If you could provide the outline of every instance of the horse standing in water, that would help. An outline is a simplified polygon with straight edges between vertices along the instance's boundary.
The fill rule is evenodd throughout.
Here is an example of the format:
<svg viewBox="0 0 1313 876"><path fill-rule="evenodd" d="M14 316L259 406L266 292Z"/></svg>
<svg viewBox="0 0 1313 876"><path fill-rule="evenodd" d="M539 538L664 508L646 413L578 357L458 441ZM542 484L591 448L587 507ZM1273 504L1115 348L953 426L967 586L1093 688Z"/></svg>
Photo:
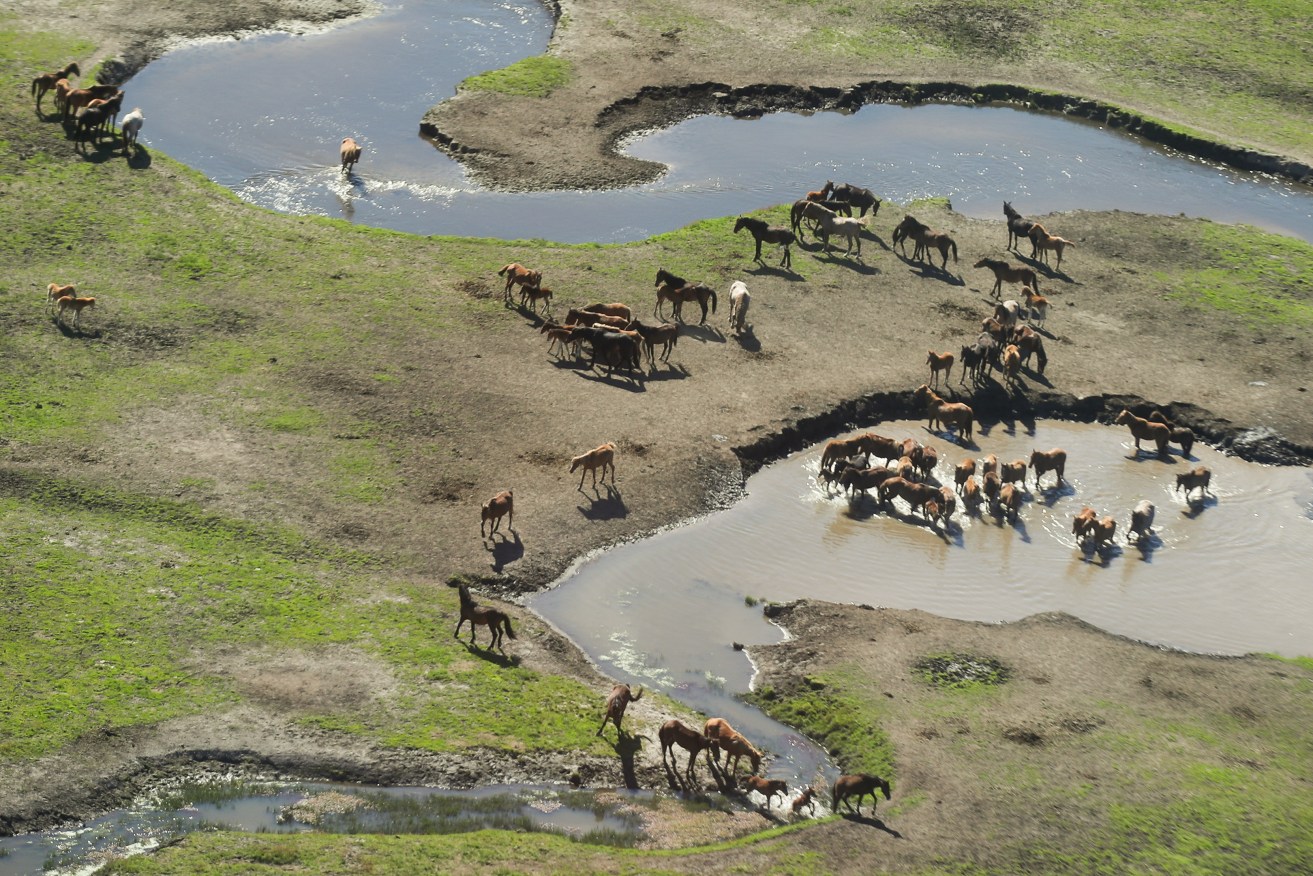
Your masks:
<svg viewBox="0 0 1313 876"><path fill-rule="evenodd" d="M797 243L797 237L790 229L779 226L772 226L762 220L749 217L738 217L733 230L736 234L745 227L753 236L756 246L754 257L755 262L764 264L761 254L762 244L768 243L782 246L784 254L780 266L791 269L791 246Z"/></svg>
<svg viewBox="0 0 1313 876"><path fill-rule="evenodd" d="M512 639L516 638L507 613L492 607L479 604L471 597L467 584L461 582L448 584L458 588L460 603L460 619L452 636L458 638L461 627L468 619L471 630L471 644L477 645L476 625L484 625L489 627L492 637L488 647L502 651L501 645L503 632Z"/></svg>
<svg viewBox="0 0 1313 876"><path fill-rule="evenodd" d="M340 150L340 159L342 172L351 173L355 165L361 157L362 149L353 138L347 137L342 140Z"/></svg>

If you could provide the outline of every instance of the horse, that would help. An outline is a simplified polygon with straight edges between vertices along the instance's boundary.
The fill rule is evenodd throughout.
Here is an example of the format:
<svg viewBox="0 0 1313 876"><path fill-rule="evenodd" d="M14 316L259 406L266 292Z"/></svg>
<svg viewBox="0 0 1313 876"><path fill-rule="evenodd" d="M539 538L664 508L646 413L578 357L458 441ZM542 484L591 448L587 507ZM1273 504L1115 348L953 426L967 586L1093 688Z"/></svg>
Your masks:
<svg viewBox="0 0 1313 876"><path fill-rule="evenodd" d="M574 308L569 308L563 325L572 326L591 327L595 326L618 330L623 329L633 321L628 318Z"/></svg>
<svg viewBox="0 0 1313 876"><path fill-rule="evenodd" d="M913 512L922 507L929 501L937 501L942 496L938 489L929 485L916 483L903 477L895 476L884 480L879 486L877 492L877 501L882 505L888 504L890 499L896 496L903 499L909 506L909 510Z"/></svg>
<svg viewBox="0 0 1313 876"><path fill-rule="evenodd" d="M820 462L820 471L830 470L836 462L853 457L869 449L871 433L864 433L845 439L834 439L828 442L823 450Z"/></svg>
<svg viewBox="0 0 1313 876"><path fill-rule="evenodd" d="M1181 448L1183 456L1189 458L1195 439L1193 431L1187 427L1175 426L1161 411L1155 410L1147 417L1150 421L1162 423L1169 427L1169 442L1178 444Z"/></svg>
<svg viewBox="0 0 1313 876"><path fill-rule="evenodd" d="M1054 471L1057 476L1057 485L1061 485L1064 480L1065 463L1067 456L1066 451L1060 448L1054 448L1045 452L1033 450L1029 464L1035 475L1035 485L1038 490L1041 476L1048 471Z"/></svg>
<svg viewBox="0 0 1313 876"><path fill-rule="evenodd" d="M791 269L791 252L790 247L798 242L797 236L789 229L778 226L772 226L760 219L739 216L736 221L733 231L737 234L739 230L746 228L753 237L756 245L754 262L764 264L761 254L763 242L782 246L784 254L780 265Z"/></svg>
<svg viewBox="0 0 1313 876"><path fill-rule="evenodd" d="M980 484L973 478L969 478L965 483L962 491L964 505L968 513L974 513L978 508L981 502L981 498L982 494Z"/></svg>
<svg viewBox="0 0 1313 876"><path fill-rule="evenodd" d="M540 333L548 335L550 342L548 351L551 355L559 343L561 348L563 354L567 345L573 346L576 358L583 339L574 335L575 326L563 326L549 321L545 321L539 329Z"/></svg>
<svg viewBox="0 0 1313 876"><path fill-rule="evenodd" d="M829 199L834 188L834 183L827 181L821 190L815 190L807 192L803 200L812 201L824 201Z"/></svg>
<svg viewBox="0 0 1313 876"><path fill-rule="evenodd" d="M122 119L121 134L124 152L126 153L130 147L136 149L139 134L144 122L144 115L139 107L135 107Z"/></svg>
<svg viewBox="0 0 1313 876"><path fill-rule="evenodd" d="M596 734L599 738L608 721L613 722L617 728L618 734L624 735L621 723L628 705L641 699L644 692L641 685L635 695L628 684L616 684L613 688L606 701L603 721Z"/></svg>
<svg viewBox="0 0 1313 876"><path fill-rule="evenodd" d="M672 317L682 322L682 307L685 302L697 302L702 310L699 325L706 324L708 312L708 302L710 302L710 313L715 314L717 306L717 296L714 289L704 283L694 283L678 288L663 286L658 290L656 310L656 315L664 320L664 316L661 312L663 301L672 301Z"/></svg>
<svg viewBox="0 0 1313 876"><path fill-rule="evenodd" d="M960 356L962 367L959 385L965 385L968 375L972 378L974 384L981 379L984 365L988 362L988 349L979 344L963 345L960 351Z"/></svg>
<svg viewBox="0 0 1313 876"><path fill-rule="evenodd" d="M1024 367L1028 362L1032 354L1038 357L1037 373L1043 375L1047 365L1047 355L1044 348L1042 337L1028 326L1023 326L1014 330L1011 340L1018 350L1021 357L1021 363Z"/></svg>
<svg viewBox="0 0 1313 876"><path fill-rule="evenodd" d="M547 314L550 310L553 293L550 288L539 286L521 286L519 302L522 307L527 305L532 312L537 313L537 305L539 301L543 301L543 313Z"/></svg>
<svg viewBox="0 0 1313 876"><path fill-rule="evenodd" d="M844 202L859 209L859 217L865 217L867 209L871 209L871 216L877 215L882 201L870 190L847 183L836 185L831 182L827 181L827 185L832 189L831 198L835 201Z"/></svg>
<svg viewBox="0 0 1313 876"><path fill-rule="evenodd" d="M801 792L791 803L791 810L794 816L797 816L804 808L808 809L810 813L814 815L815 808L814 797L816 793L815 788L809 787Z"/></svg>
<svg viewBox="0 0 1313 876"><path fill-rule="evenodd" d="M1098 522L1098 515L1094 508L1085 505L1078 514L1074 515L1072 531L1079 541L1083 538L1086 531Z"/></svg>
<svg viewBox="0 0 1313 876"><path fill-rule="evenodd" d="M687 726L677 719L671 719L663 723L658 733L664 767L668 752L672 771L676 770L676 764L672 746L677 744L690 753L685 774L690 785L695 781L694 773L697 756L704 750L708 750L708 758L716 743L705 734Z"/></svg>
<svg viewBox="0 0 1313 876"><path fill-rule="evenodd" d="M1010 462L1000 464L998 472L1002 484L1019 483L1024 489L1026 475L1028 468L1027 461L1019 458Z"/></svg>
<svg viewBox="0 0 1313 876"><path fill-rule="evenodd" d="M76 116L74 137L80 149L89 138L93 143L97 139L96 132L101 129L109 117L108 111L102 106L88 106L81 109Z"/></svg>
<svg viewBox="0 0 1313 876"><path fill-rule="evenodd" d="M954 473L955 488L961 492L965 484L973 478L976 472L977 464L975 458L967 458L955 466Z"/></svg>
<svg viewBox="0 0 1313 876"><path fill-rule="evenodd" d="M657 326L648 326L637 319L628 324L627 328L638 332L642 338L644 347L650 365L655 366L655 346L661 343L663 351L661 361L668 362L669 355L676 344L679 336L679 325L672 323L663 323Z"/></svg>
<svg viewBox="0 0 1313 876"><path fill-rule="evenodd" d="M841 217L836 214L827 212L820 217L817 233L823 242L825 251L830 252L829 239L831 235L845 236L847 243L844 254L848 255L852 251L855 241L856 247L856 255L860 260L861 250L861 236L866 226L866 220L862 218Z"/></svg>
<svg viewBox="0 0 1313 876"><path fill-rule="evenodd" d="M463 582L448 584L458 588L460 603L460 619L453 635L457 639L462 625L468 620L471 627L471 645L477 645L477 626L482 625L488 626L492 637L488 647L502 651L503 633L513 639L517 638L512 628L509 615L505 612L495 608L478 604L471 596L467 585Z"/></svg>
<svg viewBox="0 0 1313 876"><path fill-rule="evenodd" d="M945 379L951 379L951 371L955 360L952 352L937 353L930 349L926 362L930 367L931 382L937 386L939 382L939 377L941 370L945 375Z"/></svg>
<svg viewBox="0 0 1313 876"><path fill-rule="evenodd" d="M767 779L754 775L749 775L745 780L745 785L748 792L754 791L765 797L765 807L768 811L771 807L771 800L777 794L786 800L788 790L786 781L781 779Z"/></svg>
<svg viewBox="0 0 1313 876"><path fill-rule="evenodd" d="M58 299L56 303L57 311L57 321L62 323L64 312L68 310L73 310L75 315L74 326L80 328L80 319L84 309L94 308L97 299L93 297L77 297L73 295L66 295Z"/></svg>
<svg viewBox="0 0 1313 876"><path fill-rule="evenodd" d="M64 96L62 120L66 123L73 118L77 110L87 107L94 100L100 99L102 100L114 97L119 91L116 86L106 85L95 85L87 88L69 89Z"/></svg>
<svg viewBox="0 0 1313 876"><path fill-rule="evenodd" d="M802 220L811 220L814 229L822 216L832 214L837 216L837 211L827 206L821 201L810 199L803 199L795 201L790 210L790 227L794 234L800 239L802 238Z"/></svg>
<svg viewBox="0 0 1313 876"><path fill-rule="evenodd" d="M914 390L913 401L918 404L924 405L929 419L928 428L934 431L938 425L945 429L958 429L960 438L964 443L971 440L974 417L972 409L964 403L950 403L938 396L926 383Z"/></svg>
<svg viewBox="0 0 1313 876"><path fill-rule="evenodd" d="M37 112L40 112L42 99L46 93L54 89L59 80L66 80L71 75L80 76L80 70L76 62L71 62L60 70L41 74L33 79L31 85L31 91L35 99Z"/></svg>
<svg viewBox="0 0 1313 876"><path fill-rule="evenodd" d="M733 729L731 725L723 718L711 718L704 724L704 734L715 742L716 746L712 750L714 761L719 764L719 751L724 751L726 755L725 771L732 776L736 771L740 759L746 755L751 763L751 774L757 774L764 754L752 745L746 738Z"/></svg>
<svg viewBox="0 0 1313 876"><path fill-rule="evenodd" d="M920 474L920 479L924 481L929 480L938 463L938 457L937 450L931 446L918 446L910 456L915 468Z"/></svg>
<svg viewBox="0 0 1313 876"><path fill-rule="evenodd" d="M1164 457L1168 455L1167 445L1170 439L1170 427L1162 423L1158 423L1136 416L1126 409L1122 409L1113 422L1119 425L1127 424L1135 441L1136 457L1141 451L1141 440L1152 440L1156 443L1159 457Z"/></svg>
<svg viewBox="0 0 1313 876"><path fill-rule="evenodd" d="M889 782L880 777L868 774L848 774L839 776L833 787L831 811L837 812L840 803L847 801L851 812L853 807L850 798L855 796L857 800L856 812L860 817L862 801L865 795L870 794L873 802L872 816L878 803L877 790L883 793L886 800L891 800L891 791Z"/></svg>
<svg viewBox="0 0 1313 876"><path fill-rule="evenodd" d="M1146 498L1137 503L1132 511L1127 533L1128 544L1134 534L1137 542L1152 536L1152 527L1156 510L1154 504Z"/></svg>
<svg viewBox="0 0 1313 876"><path fill-rule="evenodd" d="M609 377L618 366L635 372L641 368L642 338L637 332L631 332L620 329L588 324L574 326L571 338L589 342L591 351L590 368L596 368L599 358L606 366ZM592 314L596 318L603 318L599 315Z"/></svg>
<svg viewBox="0 0 1313 876"><path fill-rule="evenodd" d="M1186 501L1190 501L1190 494L1196 488L1200 490L1202 496L1210 492L1211 471L1206 466L1197 466L1192 471L1183 473L1177 475L1174 491L1184 491Z"/></svg>
<svg viewBox="0 0 1313 876"><path fill-rule="evenodd" d="M499 528L502 517L509 515L508 530L513 531L513 491L508 490L497 493L483 504L481 512L481 535L484 535L484 527L489 521L493 522L491 528L487 535L490 537Z"/></svg>
<svg viewBox="0 0 1313 876"><path fill-rule="evenodd" d="M991 505L991 507L997 503L999 495L1001 491L1001 483L998 472L991 470L984 472L982 479L982 492Z"/></svg>
<svg viewBox="0 0 1313 876"><path fill-rule="evenodd" d="M1046 320L1049 301L1046 297L1040 295L1028 286L1023 286L1021 291L1027 310L1026 318L1027 322L1043 324Z"/></svg>
<svg viewBox="0 0 1313 876"><path fill-rule="evenodd" d="M1012 250L1016 242L1027 236L1035 223L1031 220L1025 218L1011 206L1010 202L1005 201L1003 205L1004 213L1007 219L1008 235L1007 249Z"/></svg>
<svg viewBox="0 0 1313 876"><path fill-rule="evenodd" d="M346 173L351 173L355 165L360 159L362 153L362 149L352 137L346 137L341 141L340 152L340 156L341 170Z"/></svg>
<svg viewBox="0 0 1313 876"><path fill-rule="evenodd" d="M946 524L955 511L957 503L957 497L954 487L942 486L940 488L941 497L938 501L939 505L942 510L942 519Z"/></svg>
<svg viewBox="0 0 1313 876"><path fill-rule="evenodd" d="M1029 230L1029 237L1033 246L1032 258L1034 258L1037 252L1044 263L1048 265L1048 252L1052 250L1057 252L1057 261L1054 270L1060 270L1063 254L1066 247L1075 246L1075 242L1049 233L1042 225L1037 223Z"/></svg>
<svg viewBox="0 0 1313 876"><path fill-rule="evenodd" d="M1034 270L1024 266L1012 266L1008 261L983 257L974 264L974 268L989 268L994 272L995 282L991 290L992 297L1001 298L1001 287L1003 282L1016 283L1022 283L1034 290L1038 291L1038 279Z"/></svg>
<svg viewBox="0 0 1313 876"><path fill-rule="evenodd" d="M67 78L56 81L54 88L56 112L63 118L68 96L74 89Z"/></svg>
<svg viewBox="0 0 1313 876"><path fill-rule="evenodd" d="M1109 515L1097 520L1092 519L1085 525L1085 529L1077 540L1084 546L1094 551L1100 551L1104 546L1113 543L1116 527L1116 520Z"/></svg>
<svg viewBox="0 0 1313 876"><path fill-rule="evenodd" d="M1017 522L1022 501L1022 495L1014 483L1003 483L1000 488L997 499L999 505L1004 512L1009 522L1013 523Z"/></svg>
<svg viewBox="0 0 1313 876"><path fill-rule="evenodd" d="M114 95L106 99L96 98L89 102L87 108L102 107L105 115L99 129L107 133L112 128L121 110L125 92L119 89Z"/></svg>
<svg viewBox="0 0 1313 876"><path fill-rule="evenodd" d="M509 307L511 303L511 297L512 289L515 285L536 287L540 286L542 278L542 271L532 270L518 263L509 263L497 271L497 275L505 277L503 304Z"/></svg>
<svg viewBox="0 0 1313 876"><path fill-rule="evenodd" d="M1002 356L1002 363L1006 384L1011 387L1015 387L1021 366L1021 355L1018 347L1014 344L1009 344L1004 348Z"/></svg>
<svg viewBox="0 0 1313 876"><path fill-rule="evenodd" d="M615 485L615 474L614 457L616 450L616 445L612 442L607 442L589 451L571 459L570 473L582 467L580 484L578 488L581 492L584 477L591 471L593 478L593 489L597 487L597 469L602 468L602 481L605 483L607 469L611 472L612 485Z"/></svg>
<svg viewBox="0 0 1313 876"><path fill-rule="evenodd" d="M730 284L730 330L736 335L743 335L743 328L747 326L747 310L752 304L752 295L748 293L746 281L736 280Z"/></svg>
<svg viewBox="0 0 1313 876"><path fill-rule="evenodd" d="M616 318L625 322L633 320L632 309L622 302L613 302L609 303L593 303L577 309L584 313L597 314Z"/></svg>
<svg viewBox="0 0 1313 876"><path fill-rule="evenodd" d="M905 240L910 237L916 244L912 258L916 260L926 260L933 265L933 260L929 253L931 248L937 249L941 256L941 270L946 270L947 258L950 250L956 264L958 257L956 242L946 233L935 231L910 215L905 215L904 219L895 229L893 236L894 244L900 246L905 256Z"/></svg>
<svg viewBox="0 0 1313 876"><path fill-rule="evenodd" d="M848 464L842 471L839 477L839 483L844 489L846 493L851 493L854 489L864 494L874 487L878 490L880 485L890 478L897 476L897 472L893 469L885 467L858 468Z"/></svg>
<svg viewBox="0 0 1313 876"><path fill-rule="evenodd" d="M61 285L53 282L48 285L47 305L49 309L53 309L57 301L62 298L71 296L76 298L76 288L75 284L71 284Z"/></svg>

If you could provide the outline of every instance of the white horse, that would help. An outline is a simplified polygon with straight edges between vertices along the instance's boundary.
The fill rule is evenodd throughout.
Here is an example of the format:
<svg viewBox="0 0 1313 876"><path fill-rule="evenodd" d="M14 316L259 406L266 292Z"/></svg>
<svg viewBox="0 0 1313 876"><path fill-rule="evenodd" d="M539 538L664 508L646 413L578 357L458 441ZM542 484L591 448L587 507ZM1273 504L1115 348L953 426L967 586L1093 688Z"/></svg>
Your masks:
<svg viewBox="0 0 1313 876"><path fill-rule="evenodd" d="M831 235L837 235L844 236L847 240L846 255L852 252L855 241L856 247L856 255L860 259L861 235L865 229L867 222L867 217L843 217L832 214L820 216L818 233L824 242L826 252L830 249L829 239Z"/></svg>
<svg viewBox="0 0 1313 876"><path fill-rule="evenodd" d="M735 280L731 285L729 293L730 305L729 324L733 331L737 334L744 330L746 317L752 299L747 286L742 280Z"/></svg>
<svg viewBox="0 0 1313 876"><path fill-rule="evenodd" d="M121 126L121 132L123 143L123 148L126 153L130 147L135 148L138 136L144 122L144 115L139 107L134 107L131 112L124 116Z"/></svg>

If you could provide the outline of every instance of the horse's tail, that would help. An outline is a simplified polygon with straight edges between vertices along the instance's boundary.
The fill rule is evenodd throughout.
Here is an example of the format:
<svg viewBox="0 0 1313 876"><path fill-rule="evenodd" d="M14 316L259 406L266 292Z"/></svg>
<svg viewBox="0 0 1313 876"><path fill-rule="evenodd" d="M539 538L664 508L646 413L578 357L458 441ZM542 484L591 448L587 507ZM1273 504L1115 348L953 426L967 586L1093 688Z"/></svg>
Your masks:
<svg viewBox="0 0 1313 876"><path fill-rule="evenodd" d="M952 253L955 263L959 262L958 261L958 253L956 243L954 240L950 239L949 242L951 246Z"/></svg>
<svg viewBox="0 0 1313 876"><path fill-rule="evenodd" d="M644 690L641 684L638 688L637 693L631 696L631 701L638 701L643 696Z"/></svg>
<svg viewBox="0 0 1313 876"><path fill-rule="evenodd" d="M508 264L501 269L496 273L500 276L505 275L512 265Z"/></svg>
<svg viewBox="0 0 1313 876"><path fill-rule="evenodd" d="M40 76L32 79L31 86L31 94L35 97L38 87Z"/></svg>
<svg viewBox="0 0 1313 876"><path fill-rule="evenodd" d="M1047 363L1047 357L1042 340L1043 339L1039 339L1035 352L1038 360L1038 373L1042 375L1044 373Z"/></svg>
<svg viewBox="0 0 1313 876"><path fill-rule="evenodd" d="M505 633L512 639L516 639L517 637L512 627L509 615L504 614L502 618Z"/></svg>
<svg viewBox="0 0 1313 876"><path fill-rule="evenodd" d="M716 313L717 305L717 295L714 289L709 289L709 294L711 305L711 311L714 315Z"/></svg>

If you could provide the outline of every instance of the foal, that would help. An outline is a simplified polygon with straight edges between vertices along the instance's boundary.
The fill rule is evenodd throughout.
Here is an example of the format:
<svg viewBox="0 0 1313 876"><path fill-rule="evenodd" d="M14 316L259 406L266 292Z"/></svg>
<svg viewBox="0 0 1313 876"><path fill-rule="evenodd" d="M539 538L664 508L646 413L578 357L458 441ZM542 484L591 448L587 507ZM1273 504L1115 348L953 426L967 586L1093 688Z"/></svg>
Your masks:
<svg viewBox="0 0 1313 876"><path fill-rule="evenodd" d="M928 353L927 363L930 367L931 382L935 386L939 385L939 375L942 370L946 379L951 379L951 371L955 360L952 352L937 353L930 349Z"/></svg>

